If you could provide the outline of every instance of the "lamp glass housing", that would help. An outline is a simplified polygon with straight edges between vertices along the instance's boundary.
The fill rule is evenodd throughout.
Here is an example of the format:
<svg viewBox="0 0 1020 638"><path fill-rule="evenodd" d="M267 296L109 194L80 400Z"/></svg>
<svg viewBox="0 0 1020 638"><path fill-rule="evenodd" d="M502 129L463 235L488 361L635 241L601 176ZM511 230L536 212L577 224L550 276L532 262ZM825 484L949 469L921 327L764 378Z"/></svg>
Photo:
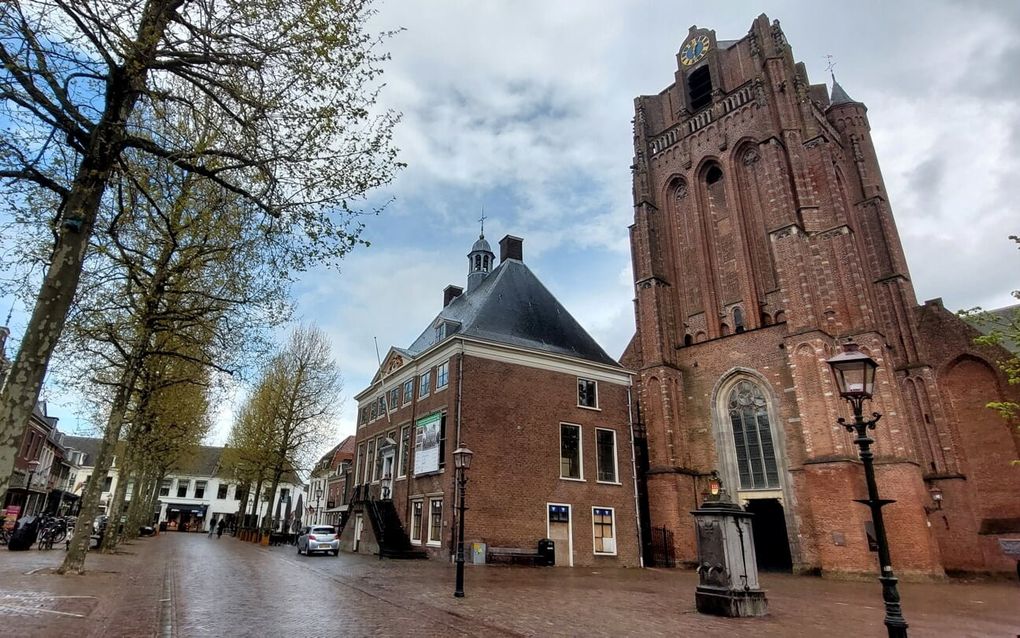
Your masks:
<svg viewBox="0 0 1020 638"><path fill-rule="evenodd" d="M465 447L460 447L453 452L455 468L466 470L470 468L473 452L469 449Z"/></svg>
<svg viewBox="0 0 1020 638"><path fill-rule="evenodd" d="M30 472L35 472L38 468L40 464L40 461L36 460L32 460L27 463L28 468Z"/></svg>
<svg viewBox="0 0 1020 638"><path fill-rule="evenodd" d="M320 488L318 488L315 493L316 495L317 500L322 498L323 490Z"/></svg>
<svg viewBox="0 0 1020 638"><path fill-rule="evenodd" d="M846 343L843 352L827 361L833 370L840 394L845 398L857 398L870 399L874 393L875 378L878 365L872 358L858 350L857 344Z"/></svg>

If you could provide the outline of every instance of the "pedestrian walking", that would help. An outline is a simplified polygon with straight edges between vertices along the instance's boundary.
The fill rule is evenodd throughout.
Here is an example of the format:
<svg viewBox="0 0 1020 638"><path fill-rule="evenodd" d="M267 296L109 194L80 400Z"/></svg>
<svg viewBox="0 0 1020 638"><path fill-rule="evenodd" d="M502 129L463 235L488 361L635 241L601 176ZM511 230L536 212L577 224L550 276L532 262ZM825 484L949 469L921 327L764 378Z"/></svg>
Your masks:
<svg viewBox="0 0 1020 638"><path fill-rule="evenodd" d="M211 538L216 530L216 522L215 518L211 519L210 520L208 535Z"/></svg>
<svg viewBox="0 0 1020 638"><path fill-rule="evenodd" d="M226 520L221 518L217 527L217 539L221 538L224 530L226 526Z"/></svg>

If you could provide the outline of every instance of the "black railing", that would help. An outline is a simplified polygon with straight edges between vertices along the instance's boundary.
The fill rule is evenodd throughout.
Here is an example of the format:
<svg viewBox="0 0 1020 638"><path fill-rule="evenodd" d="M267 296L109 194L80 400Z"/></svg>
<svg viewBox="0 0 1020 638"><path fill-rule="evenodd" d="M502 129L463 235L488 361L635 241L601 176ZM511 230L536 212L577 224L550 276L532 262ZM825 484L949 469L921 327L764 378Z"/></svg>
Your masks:
<svg viewBox="0 0 1020 638"><path fill-rule="evenodd" d="M676 561L675 548L673 542L673 532L664 526L651 529L651 550L649 553L650 562L649 567L661 567L672 568L676 567Z"/></svg>

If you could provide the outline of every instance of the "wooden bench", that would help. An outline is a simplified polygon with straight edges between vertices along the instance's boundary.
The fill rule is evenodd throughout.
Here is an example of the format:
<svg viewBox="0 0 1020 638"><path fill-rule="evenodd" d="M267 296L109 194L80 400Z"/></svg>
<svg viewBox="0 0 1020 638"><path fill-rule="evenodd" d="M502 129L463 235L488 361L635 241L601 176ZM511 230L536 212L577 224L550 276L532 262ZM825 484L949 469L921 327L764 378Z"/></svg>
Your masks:
<svg viewBox="0 0 1020 638"><path fill-rule="evenodd" d="M497 547L487 547L487 562L498 562L504 560L511 563L524 562L528 564L534 564L541 556L536 549L509 548Z"/></svg>

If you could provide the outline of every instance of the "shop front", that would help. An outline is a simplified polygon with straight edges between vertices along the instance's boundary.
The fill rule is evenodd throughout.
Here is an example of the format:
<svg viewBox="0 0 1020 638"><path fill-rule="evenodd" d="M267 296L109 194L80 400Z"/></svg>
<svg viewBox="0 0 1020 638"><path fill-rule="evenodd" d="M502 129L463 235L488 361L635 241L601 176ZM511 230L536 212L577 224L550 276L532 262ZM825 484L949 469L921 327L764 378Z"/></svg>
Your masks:
<svg viewBox="0 0 1020 638"><path fill-rule="evenodd" d="M166 503L166 531L205 531L205 522L208 505L202 504Z"/></svg>

